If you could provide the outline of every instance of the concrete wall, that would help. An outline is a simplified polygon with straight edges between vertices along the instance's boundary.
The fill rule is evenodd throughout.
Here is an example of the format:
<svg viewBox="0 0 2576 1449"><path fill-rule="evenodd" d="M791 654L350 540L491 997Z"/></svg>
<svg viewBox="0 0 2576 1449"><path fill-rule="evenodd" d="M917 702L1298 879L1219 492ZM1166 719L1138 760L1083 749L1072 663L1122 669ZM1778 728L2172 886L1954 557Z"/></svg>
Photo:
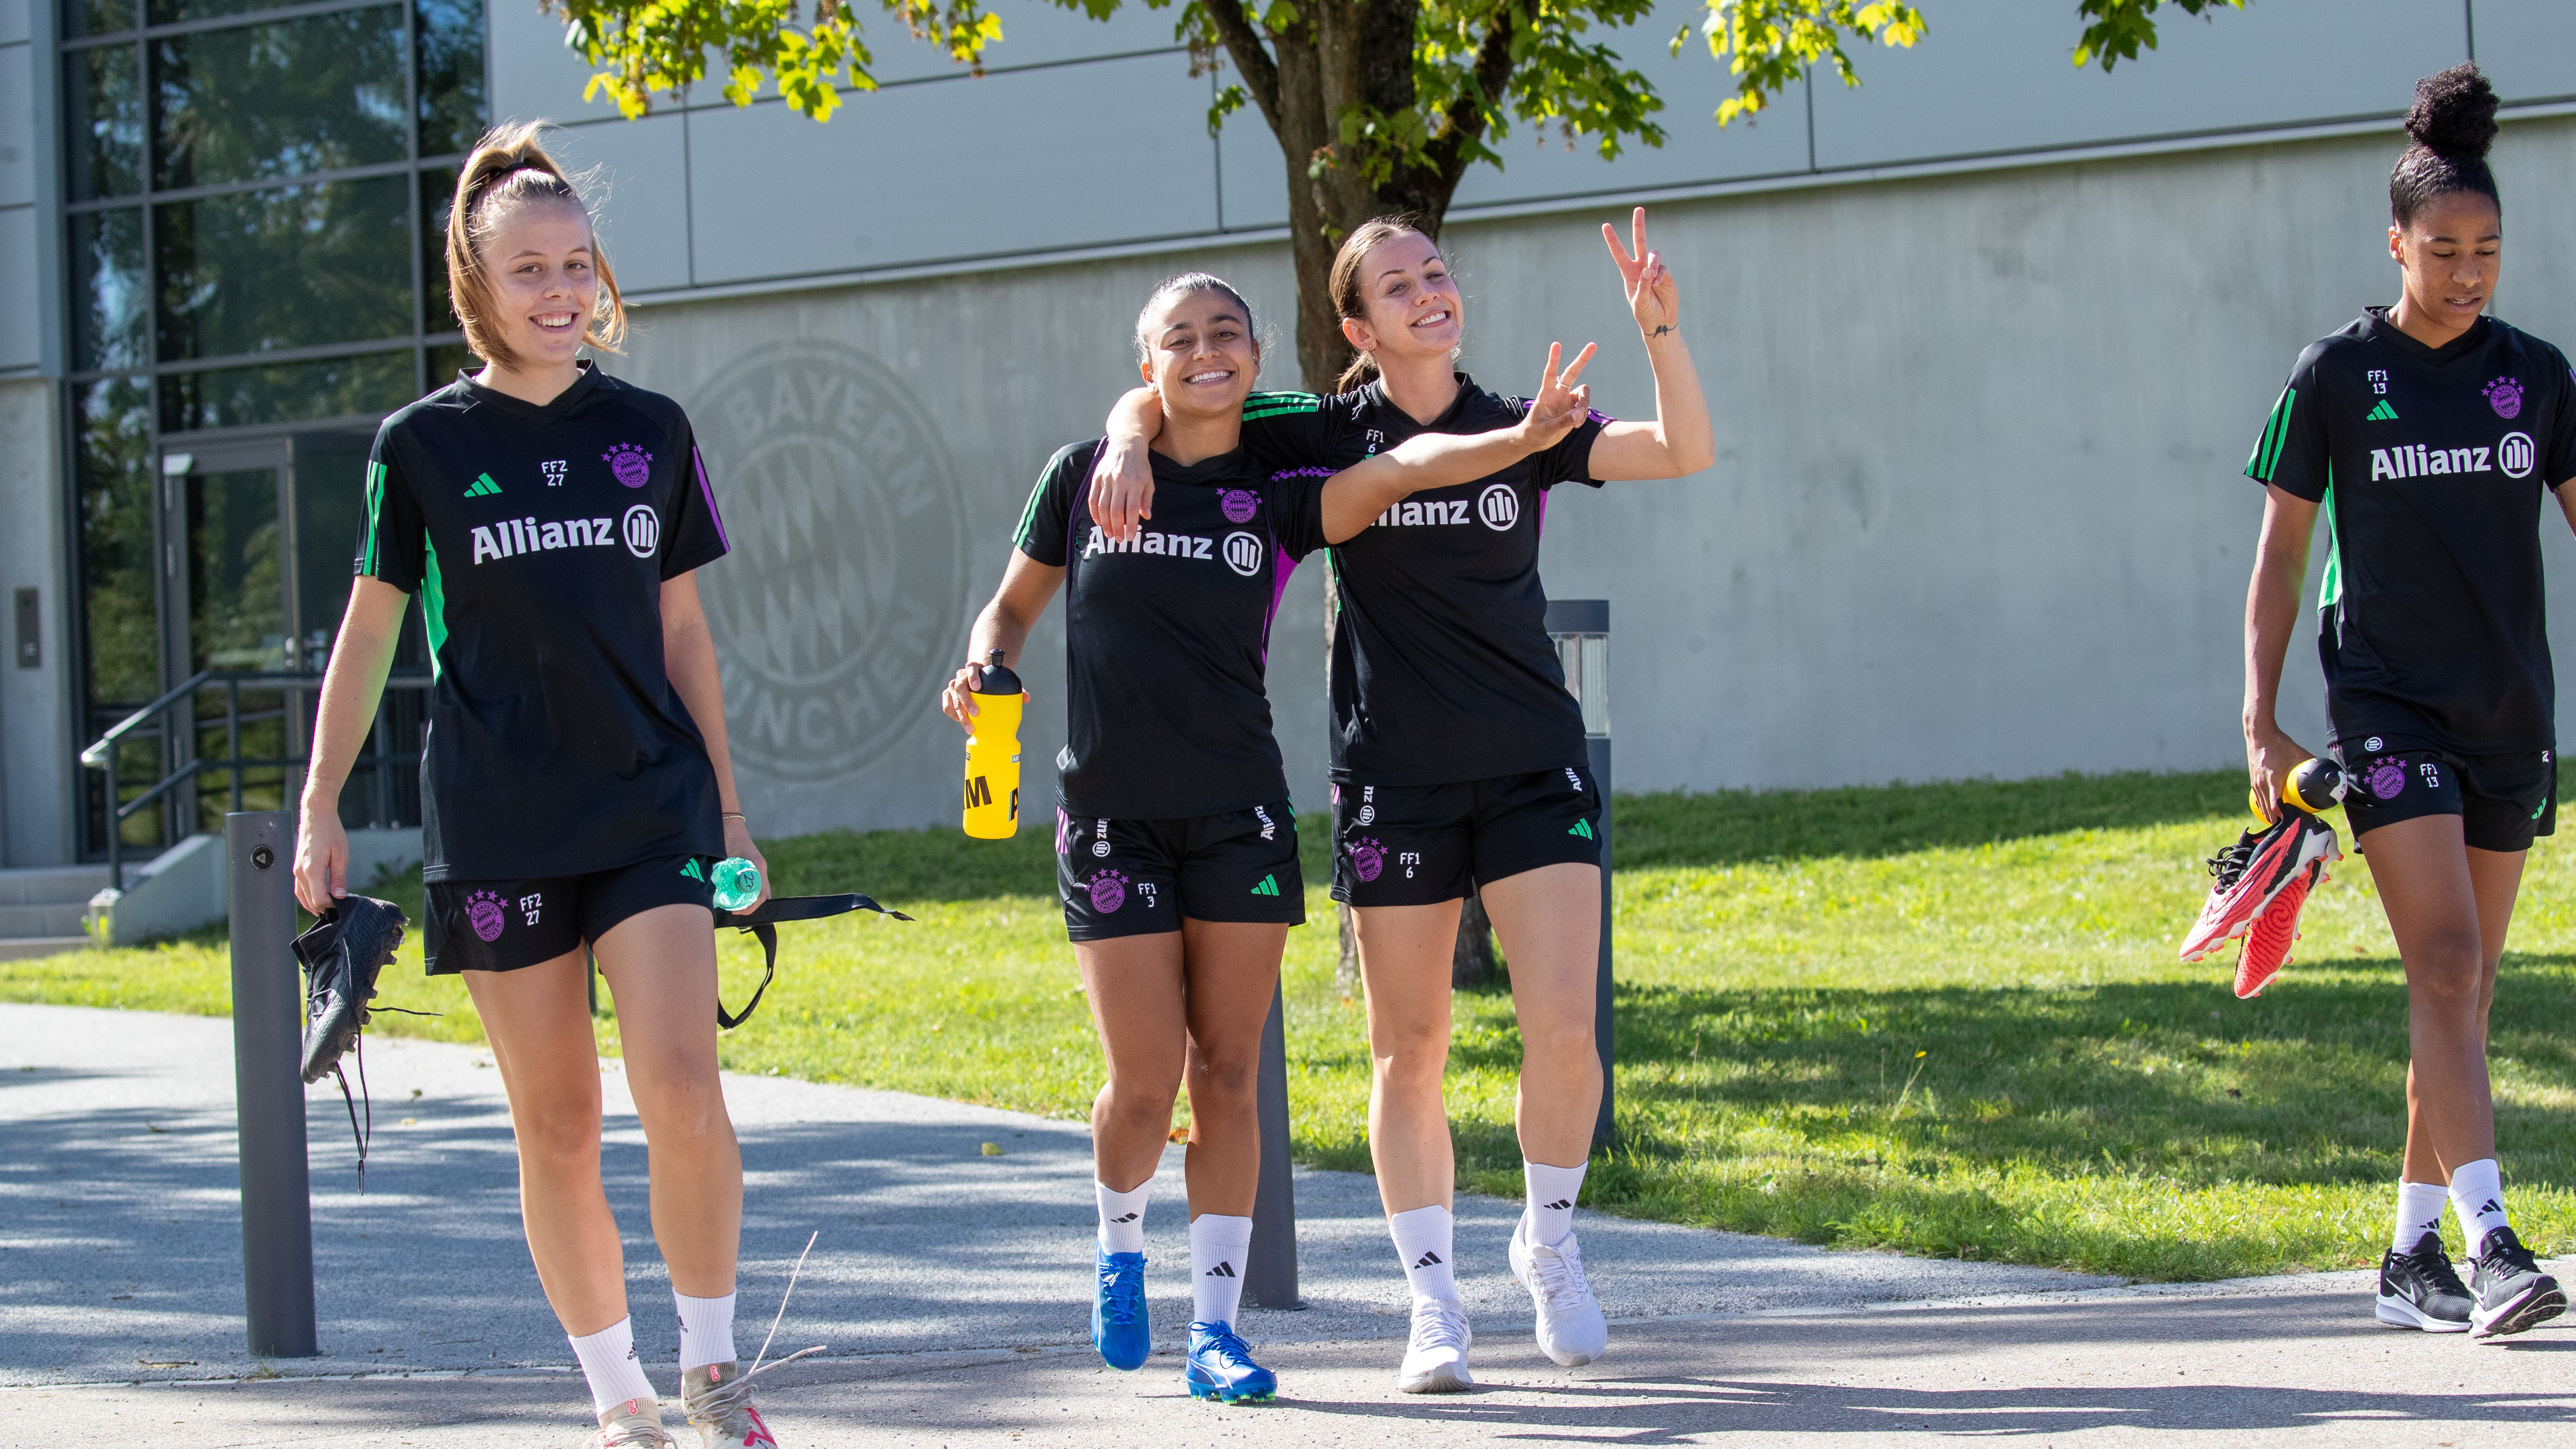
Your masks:
<svg viewBox="0 0 2576 1449"><path fill-rule="evenodd" d="M1666 204L1653 234L1674 265L1720 435L1720 464L1699 478L1569 493L1552 511L1543 565L1550 594L1613 602L1614 720L1623 789L1720 788L2225 765L2237 759L2238 623L2261 494L2237 472L2297 350L2396 289L2383 244L2389 137L2365 136ZM649 309L623 372L692 408L738 548L705 582L724 653L737 761L763 831L937 822L953 816L960 737L932 703L1008 553L1008 533L1037 468L1055 446L1085 435L1131 373L1124 346L1133 308L1159 275L1188 262L1236 279L1271 323L1285 325L1291 286L1284 246L1267 245ZM1471 299L1467 366L1500 387L1526 388L1549 340L1602 342L1595 397L1613 415L1650 413L1650 380L1599 242L1594 213L1462 223L1449 236ZM2576 150L2576 118L2509 125L2496 155L2514 235L2498 312L2546 337L2576 338L2576 259L2545 241L2576 228L2576 199L2559 180ZM1320 581L1310 568L1291 587L1271 674L1299 798L1321 800ZM1047 761L1061 740L1061 638L1051 617L1032 647L1028 799L1048 799ZM2315 657L2304 641L2292 654L2291 728L2323 744ZM2548 552L2563 567L2572 545L2554 524Z"/></svg>
<svg viewBox="0 0 2576 1449"><path fill-rule="evenodd" d="M56 446L55 383L38 379L0 380L0 496L9 511L10 526L0 529L0 657L0 758L8 762L5 780L0 780L0 866L64 864L73 859L71 760L80 743L71 739L69 649L63 544L68 525ZM14 601L18 588L39 589L41 639L38 667L22 667L16 656Z"/></svg>
<svg viewBox="0 0 2576 1449"><path fill-rule="evenodd" d="M37 367L42 359L39 295L37 183L41 157L38 136L51 131L38 125L39 106L35 56L38 48L31 37L31 0L0 0L0 375Z"/></svg>
<svg viewBox="0 0 2576 1449"><path fill-rule="evenodd" d="M1173 12L1126 5L1101 24L1038 0L994 0L1006 30L978 79L871 15L881 91L849 93L836 119L818 127L771 97L737 109L711 83L639 124L623 123L608 100L582 101L588 68L561 44L561 26L530 3L498 3L491 12L494 115L568 122L561 147L610 181L607 239L630 293L757 287L1199 241L1284 227L1287 165L1256 110L1239 111L1212 140L1203 119L1221 75L1194 77L1172 34ZM2107 75L2067 63L2081 26L2073 7L2018 0L1948 0L1930 8L1931 34L1911 51L1862 50L1863 87L1795 84L1759 117L1720 130L1712 120L1727 78L1698 40L1672 56L1670 38L1706 17L1698 0L1666 0L1634 27L1590 31L1648 77L1665 103L1666 146L1632 146L1618 162L1525 125L1495 142L1505 166L1474 168L1460 185L1459 218L1659 189L1724 186L2350 120L2402 112L2414 79L2468 54L2474 13L2478 51L2513 104L2576 97L2576 32L2560 0L2273 0L2206 20L2163 14L2162 48Z"/></svg>

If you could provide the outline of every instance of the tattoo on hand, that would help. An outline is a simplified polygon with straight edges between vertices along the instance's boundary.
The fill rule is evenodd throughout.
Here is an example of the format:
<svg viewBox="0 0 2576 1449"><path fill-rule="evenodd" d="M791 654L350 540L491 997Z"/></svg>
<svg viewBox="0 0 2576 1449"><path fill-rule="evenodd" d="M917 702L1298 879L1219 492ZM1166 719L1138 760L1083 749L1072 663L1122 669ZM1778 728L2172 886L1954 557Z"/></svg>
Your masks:
<svg viewBox="0 0 2576 1449"><path fill-rule="evenodd" d="M1657 326L1647 335L1651 338L1657 338L1670 334L1677 330L1674 326L1667 324L1662 324Z"/></svg>

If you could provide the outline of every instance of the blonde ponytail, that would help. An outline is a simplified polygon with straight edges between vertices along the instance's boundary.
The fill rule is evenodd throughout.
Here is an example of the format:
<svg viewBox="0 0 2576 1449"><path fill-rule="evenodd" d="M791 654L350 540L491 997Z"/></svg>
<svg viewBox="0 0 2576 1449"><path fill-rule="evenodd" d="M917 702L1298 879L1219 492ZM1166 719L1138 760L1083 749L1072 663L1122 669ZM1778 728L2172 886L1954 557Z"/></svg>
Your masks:
<svg viewBox="0 0 2576 1449"><path fill-rule="evenodd" d="M563 202L580 210L592 227L591 252L600 292L582 341L598 352L617 352L627 330L622 296L612 269L597 240L595 217L572 179L540 144L540 123L498 126L481 137L461 169L447 223L446 256L451 304L474 355L506 369L521 365L501 336L489 278L481 250L503 213L524 202L546 200Z"/></svg>

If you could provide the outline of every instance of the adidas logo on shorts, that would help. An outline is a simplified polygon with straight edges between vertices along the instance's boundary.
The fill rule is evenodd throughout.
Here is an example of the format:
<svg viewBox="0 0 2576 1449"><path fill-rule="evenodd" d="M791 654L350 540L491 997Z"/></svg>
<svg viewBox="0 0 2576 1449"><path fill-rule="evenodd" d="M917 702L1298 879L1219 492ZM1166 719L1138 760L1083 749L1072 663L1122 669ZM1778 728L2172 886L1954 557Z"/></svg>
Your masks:
<svg viewBox="0 0 2576 1449"><path fill-rule="evenodd" d="M1275 873L1266 876L1258 883L1252 887L1250 893L1254 895L1276 897L1281 896L1281 891L1276 881Z"/></svg>

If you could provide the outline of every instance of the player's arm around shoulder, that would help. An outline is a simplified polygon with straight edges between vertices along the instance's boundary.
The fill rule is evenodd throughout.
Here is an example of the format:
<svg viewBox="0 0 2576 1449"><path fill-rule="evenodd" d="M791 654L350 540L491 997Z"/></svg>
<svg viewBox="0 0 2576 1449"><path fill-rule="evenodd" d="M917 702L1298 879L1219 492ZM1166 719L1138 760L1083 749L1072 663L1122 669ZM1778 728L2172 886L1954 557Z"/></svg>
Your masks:
<svg viewBox="0 0 2576 1449"><path fill-rule="evenodd" d="M1562 365L1562 344L1552 343L1540 388L1516 424L1473 434L1426 432L1334 475L1323 487L1321 500L1324 541L1336 544L1356 535L1393 505L1416 491L1475 482L1558 444L1589 416L1589 392L1577 382L1597 349L1588 343L1570 365Z"/></svg>
<svg viewBox="0 0 2576 1449"><path fill-rule="evenodd" d="M1602 229L1656 379L1657 417L1651 422L1608 422L1592 443L1580 471L1592 479L1604 481L1682 477L1709 468L1715 460L1713 430L1706 399L1681 330L1677 284L1660 253L1649 250L1644 240L1644 208L1636 208L1632 218L1633 250L1623 246L1610 224Z"/></svg>

